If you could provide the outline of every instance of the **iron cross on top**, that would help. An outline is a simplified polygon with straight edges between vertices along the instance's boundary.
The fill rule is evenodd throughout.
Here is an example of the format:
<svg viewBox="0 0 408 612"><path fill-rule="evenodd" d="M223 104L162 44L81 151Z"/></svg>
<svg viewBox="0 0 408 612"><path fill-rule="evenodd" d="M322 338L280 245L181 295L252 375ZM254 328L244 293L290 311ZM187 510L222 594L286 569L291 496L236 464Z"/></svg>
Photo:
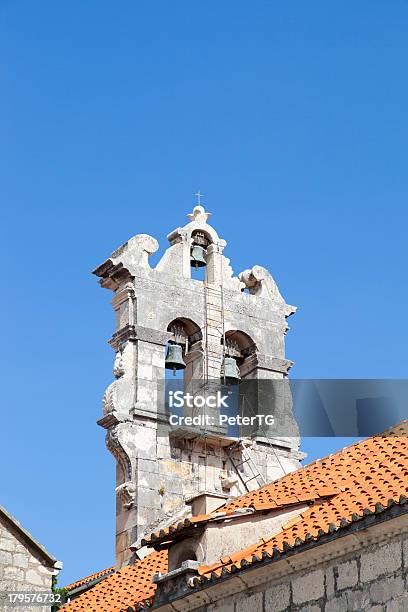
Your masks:
<svg viewBox="0 0 408 612"><path fill-rule="evenodd" d="M203 193L202 195L199 189L198 192L194 194L197 198L197 205L201 205L201 198L205 196L204 195Z"/></svg>

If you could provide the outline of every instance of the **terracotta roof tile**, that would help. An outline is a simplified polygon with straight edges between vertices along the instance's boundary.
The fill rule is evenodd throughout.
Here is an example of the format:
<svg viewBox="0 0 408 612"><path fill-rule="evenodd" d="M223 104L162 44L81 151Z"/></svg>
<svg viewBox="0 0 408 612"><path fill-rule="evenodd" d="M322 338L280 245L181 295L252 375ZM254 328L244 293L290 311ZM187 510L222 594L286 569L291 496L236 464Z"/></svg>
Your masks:
<svg viewBox="0 0 408 612"><path fill-rule="evenodd" d="M167 573L167 551L154 552L143 559L114 572L90 589L63 607L64 612L124 612L128 607L133 605L137 602L143 601L153 596L156 589L156 585L152 582L152 578L157 572Z"/></svg>
<svg viewBox="0 0 408 612"><path fill-rule="evenodd" d="M263 509L295 503L311 503L310 507L304 510L296 521L289 521L280 532L269 538L265 537L241 550L222 558L218 563L200 568L200 581L204 582L266 558L277 558L288 548L297 546L306 541L318 540L322 535L342 528L350 522L361 519L369 512L381 512L391 503L406 503L408 494L408 422L405 422L385 435L370 438L288 474L279 480L232 500L216 511L225 512L229 515L237 510L251 507ZM77 612L81 610L119 612L153 596L156 586L151 582L154 573L167 571L167 550L153 553L144 559L113 573L63 608L68 612ZM205 515L188 519L164 531L168 534L198 524L205 524L211 517Z"/></svg>
<svg viewBox="0 0 408 612"><path fill-rule="evenodd" d="M95 580L104 576L107 576L115 570L115 566L112 566L101 571L90 575L68 585L64 587L67 591L71 591L79 587Z"/></svg>
<svg viewBox="0 0 408 612"><path fill-rule="evenodd" d="M229 511L252 504L257 504L259 500L273 500L285 494L290 498L293 491L302 489L310 491L311 483L318 482L324 483L329 489L330 497L320 499L301 514L301 520L292 525L288 524L276 535L268 540L259 541L252 553L259 557L264 553L272 553L274 549L283 552L285 540L292 546L299 537L303 542L306 537L317 539L324 532L340 528L345 520L350 522L357 517L363 517L367 509L374 513L380 506L385 509L392 498L396 503L403 496L408 495L408 454L407 421L404 428L399 426L394 435L372 437L321 460L319 460L285 476L277 481L233 500L220 509ZM203 573L209 574L222 567L230 569L231 564L220 562L205 569ZM247 551L232 555L234 563L247 558ZM337 493L332 495L335 489Z"/></svg>

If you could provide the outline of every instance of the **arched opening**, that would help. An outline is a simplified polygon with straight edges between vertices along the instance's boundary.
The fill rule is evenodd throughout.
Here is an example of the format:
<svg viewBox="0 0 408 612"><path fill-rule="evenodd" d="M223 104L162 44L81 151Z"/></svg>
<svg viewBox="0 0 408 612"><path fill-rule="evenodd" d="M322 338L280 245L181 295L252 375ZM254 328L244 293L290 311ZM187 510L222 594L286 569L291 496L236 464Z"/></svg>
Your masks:
<svg viewBox="0 0 408 612"><path fill-rule="evenodd" d="M191 275L193 279L197 280L206 281L207 252L207 248L212 242L210 235L205 231L196 229L191 233L191 245L190 256L192 275Z"/></svg>
<svg viewBox="0 0 408 612"><path fill-rule="evenodd" d="M190 319L183 317L179 317L170 322L166 330L173 334L166 346L166 356L165 360L166 374L166 378L183 379L190 360L192 353L196 350L198 345L201 346L202 337L202 333L198 325Z"/></svg>
<svg viewBox="0 0 408 612"><path fill-rule="evenodd" d="M189 393L194 395L199 387L201 388L204 369L204 359L202 343L202 333L200 328L193 320L183 317L178 317L169 323L167 329L172 335L167 344L165 361L166 373L165 387L166 405L167 412L178 417L188 416L190 408L184 405L183 395Z"/></svg>
<svg viewBox="0 0 408 612"><path fill-rule="evenodd" d="M238 330L230 330L225 333L225 348L224 352L226 356L234 358L241 372L241 367L247 358L256 353L257 349L256 344L249 335L242 331ZM224 343L224 338L222 338L220 342Z"/></svg>
<svg viewBox="0 0 408 612"><path fill-rule="evenodd" d="M247 334L240 330L228 330L225 334L225 340L223 364L221 371L221 381L229 387L229 399L227 412L228 416L252 416L256 415L256 402L254 403L253 390L249 384L249 395L247 394L248 388L246 377L248 371L248 367L256 358L257 347L252 338ZM229 436L240 437L244 433L241 426L234 425L228 429ZM220 341L224 344L224 338Z"/></svg>

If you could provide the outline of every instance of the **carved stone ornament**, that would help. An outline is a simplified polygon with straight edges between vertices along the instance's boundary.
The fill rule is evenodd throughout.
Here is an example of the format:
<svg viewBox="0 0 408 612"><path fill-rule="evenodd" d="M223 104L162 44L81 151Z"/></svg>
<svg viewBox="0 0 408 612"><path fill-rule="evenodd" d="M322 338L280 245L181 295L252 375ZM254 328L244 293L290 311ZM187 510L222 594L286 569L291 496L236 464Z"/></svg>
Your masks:
<svg viewBox="0 0 408 612"><path fill-rule="evenodd" d="M116 493L118 497L119 497L121 501L123 506L128 509L132 507L134 503L136 495L136 486L132 481L128 481L116 487Z"/></svg>
<svg viewBox="0 0 408 612"><path fill-rule="evenodd" d="M234 475L230 475L222 476L221 474L220 478L221 486L224 490L231 490L234 486L238 484L238 478Z"/></svg>
<svg viewBox="0 0 408 612"><path fill-rule="evenodd" d="M256 265L251 269L245 270L238 275L239 280L246 286L251 294L267 298L284 307L285 312L285 316L289 316L296 311L296 307L286 304L272 276L269 271L261 266Z"/></svg>
<svg viewBox="0 0 408 612"><path fill-rule="evenodd" d="M132 465L129 455L128 449L123 446L120 425L119 426L107 431L106 438L106 446L116 460L126 482L131 481L133 472Z"/></svg>
<svg viewBox="0 0 408 612"><path fill-rule="evenodd" d="M119 350L116 354L116 355L114 363L113 373L116 378L120 378L125 372L123 363L123 359L122 352Z"/></svg>
<svg viewBox="0 0 408 612"><path fill-rule="evenodd" d="M211 213L206 212L203 206L199 205L198 205L193 208L193 213L190 213L186 216L191 220L200 223L206 224L208 219L211 215Z"/></svg>
<svg viewBox="0 0 408 612"><path fill-rule="evenodd" d="M112 382L107 388L103 396L102 403L102 413L104 416L111 413L115 411L115 386L116 382Z"/></svg>

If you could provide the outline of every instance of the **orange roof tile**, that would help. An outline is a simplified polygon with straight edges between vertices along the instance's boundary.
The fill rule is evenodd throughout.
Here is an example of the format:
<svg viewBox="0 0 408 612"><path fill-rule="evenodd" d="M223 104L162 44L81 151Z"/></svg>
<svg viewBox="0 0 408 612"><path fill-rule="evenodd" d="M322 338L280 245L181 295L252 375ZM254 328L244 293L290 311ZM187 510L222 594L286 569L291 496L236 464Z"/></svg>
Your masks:
<svg viewBox="0 0 408 612"><path fill-rule="evenodd" d="M312 493L304 493L298 492L297 495L282 497L281 495L277 502L273 497L266 498L260 489L255 490L260 493L259 499L255 498L247 504L232 506L230 504L221 507L210 514L203 514L187 518L180 522L173 524L166 528L162 529L147 536L141 540L142 545L157 547L161 546L168 547L173 540L182 538L188 536L186 534L204 527L210 521L235 518L238 518L243 515L238 510L246 510L259 512L263 512L308 502L312 503L321 498L326 498L335 495L340 492L340 489L332 487L315 487Z"/></svg>
<svg viewBox="0 0 408 612"><path fill-rule="evenodd" d="M115 570L115 566L112 566L101 571L90 575L83 578L64 587L66 591L71 591L79 587L111 573Z"/></svg>
<svg viewBox="0 0 408 612"><path fill-rule="evenodd" d="M157 586L152 581L154 574L167 572L167 551L155 551L143 559L114 572L85 592L63 607L64 612L99 612L103 611L110 612L123 612L136 602L143 601L153 596Z"/></svg>
<svg viewBox="0 0 408 612"><path fill-rule="evenodd" d="M154 546L158 542L170 540L172 535L177 532L178 533L208 522L211 518L210 514L203 514L187 518L180 522L172 524L170 526L153 533L141 540L142 545Z"/></svg>
<svg viewBox="0 0 408 612"><path fill-rule="evenodd" d="M324 534L340 529L370 513L380 513L393 503L406 503L408 491L408 420L384 435L373 437L353 445L291 473L272 483L232 500L216 511L230 514L239 509L251 507L269 509L297 502L303 504L309 500L316 500L296 519L287 523L278 534L251 544L244 549L223 558L212 566L201 566L199 581L203 582L268 557L278 558L287 548L300 546L304 542L317 540ZM68 612L107 610L111 612L118 612L152 597L156 588L151 579L156 572L167 572L167 550L153 553L144 559L113 573L64 608ZM196 524L197 517L176 526L182 529ZM199 522L205 523L212 517L200 516ZM168 528L165 535L172 534L172 528ZM154 535L159 538L163 536L164 531Z"/></svg>
<svg viewBox="0 0 408 612"><path fill-rule="evenodd" d="M333 531L370 513L380 512L385 509L391 500L397 503L408 494L408 422L405 422L395 429L393 435L377 436L365 440L289 474L273 483L234 499L218 510L231 511L235 509L264 502L312 493L314 486L324 486L337 489L338 493L327 498L320 499L301 514L301 519L292 524L286 525L278 534L251 547L251 554L261 558L263 553L272 554L276 548L281 553L287 546L294 546L307 540L318 539L324 532ZM211 566L201 568L201 573L206 575L223 568L230 569L231 564L220 562ZM248 558L248 550L244 550L234 555L233 564Z"/></svg>

